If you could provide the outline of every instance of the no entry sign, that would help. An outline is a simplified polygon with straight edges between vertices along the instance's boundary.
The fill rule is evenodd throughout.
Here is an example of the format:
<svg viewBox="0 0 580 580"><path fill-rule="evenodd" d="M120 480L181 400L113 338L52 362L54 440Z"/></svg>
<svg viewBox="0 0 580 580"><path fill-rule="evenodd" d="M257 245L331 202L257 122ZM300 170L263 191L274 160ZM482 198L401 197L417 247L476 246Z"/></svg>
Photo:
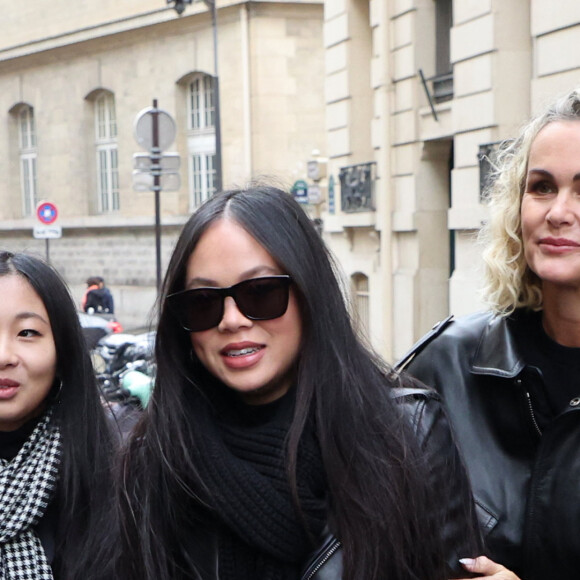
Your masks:
<svg viewBox="0 0 580 580"><path fill-rule="evenodd" d="M51 224L55 222L58 216L58 212L57 208L53 203L49 202L41 202L37 207L37 216L41 223L47 225Z"/></svg>

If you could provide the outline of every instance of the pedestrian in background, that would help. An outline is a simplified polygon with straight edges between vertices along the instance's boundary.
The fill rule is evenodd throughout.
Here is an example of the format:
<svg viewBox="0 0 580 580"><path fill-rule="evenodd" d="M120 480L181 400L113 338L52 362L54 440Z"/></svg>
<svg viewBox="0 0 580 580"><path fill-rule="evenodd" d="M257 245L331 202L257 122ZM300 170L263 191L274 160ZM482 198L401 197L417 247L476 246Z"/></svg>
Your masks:
<svg viewBox="0 0 580 580"><path fill-rule="evenodd" d="M88 279L86 284L92 283L87 290L84 302L85 302L84 307L85 312L90 312L98 314L114 314L114 302L113 297L110 291L105 285L104 279L100 276L95 276Z"/></svg>
<svg viewBox="0 0 580 580"><path fill-rule="evenodd" d="M0 577L4 580L42 579L79 580L110 580L108 546L116 539L112 511L112 479L111 468L112 442L100 403L92 366L79 323L74 302L64 282L52 268L38 258L2 251L0 256L0 445Z"/></svg>
<svg viewBox="0 0 580 580"><path fill-rule="evenodd" d="M441 580L457 576L460 557L480 554L469 488L442 409L434 393L395 375L387 365L363 346L354 332L332 259L310 220L291 196L273 187L259 186L214 195L188 220L175 247L164 282L156 344L157 376L152 398L125 451L121 478L122 546L119 576L125 580L175 580L195 578L229 580L290 580L299 578Z"/></svg>
<svg viewBox="0 0 580 580"><path fill-rule="evenodd" d="M87 299L89 292L99 289L99 283L95 276L90 276L86 281L87 287L81 299L81 308L83 312L87 312L88 308L86 302L87 304Z"/></svg>
<svg viewBox="0 0 580 580"><path fill-rule="evenodd" d="M580 271L580 90L573 90L530 121L517 139L500 149L491 195L491 217L482 234L487 246L484 255L487 278L486 296L492 311L471 315L443 325L435 338L414 349L409 371L441 392L467 464L486 537L488 556L528 580L577 577L580 540L577 530L580 519ZM483 577L513 578L486 560L468 567Z"/></svg>

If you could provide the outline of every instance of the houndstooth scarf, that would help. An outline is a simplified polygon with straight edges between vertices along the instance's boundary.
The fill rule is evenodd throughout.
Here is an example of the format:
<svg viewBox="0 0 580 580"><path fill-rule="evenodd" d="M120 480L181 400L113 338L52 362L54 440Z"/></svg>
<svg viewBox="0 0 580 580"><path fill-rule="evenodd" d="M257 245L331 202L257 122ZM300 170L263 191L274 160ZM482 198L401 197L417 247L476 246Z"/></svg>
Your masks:
<svg viewBox="0 0 580 580"><path fill-rule="evenodd" d="M33 528L44 514L55 492L60 462L60 432L51 422L52 413L50 409L41 420L14 459L9 462L0 458L0 580L52 580L53 576L40 541Z"/></svg>

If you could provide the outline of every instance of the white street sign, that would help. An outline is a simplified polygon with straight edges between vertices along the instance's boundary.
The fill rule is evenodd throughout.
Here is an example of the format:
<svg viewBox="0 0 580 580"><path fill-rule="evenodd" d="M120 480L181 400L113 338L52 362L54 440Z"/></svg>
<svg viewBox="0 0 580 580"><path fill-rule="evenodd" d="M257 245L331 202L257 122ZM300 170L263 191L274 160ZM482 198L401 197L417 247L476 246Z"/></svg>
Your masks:
<svg viewBox="0 0 580 580"><path fill-rule="evenodd" d="M180 157L178 153L172 152L170 153L164 153L158 157L157 162L161 171L174 171L180 169ZM133 156L133 165L134 169L144 171L151 171L154 160L152 155L145 153L135 153Z"/></svg>
<svg viewBox="0 0 580 580"><path fill-rule="evenodd" d="M133 173L133 190L138 191L154 191L154 177L151 173L134 170ZM177 172L163 172L160 176L159 185L161 190L166 191L175 191L179 190L181 185L180 176Z"/></svg>
<svg viewBox="0 0 580 580"><path fill-rule="evenodd" d="M33 230L33 234L34 238L41 239L54 239L62 237L62 227L59 225L35 225Z"/></svg>
<svg viewBox="0 0 580 580"><path fill-rule="evenodd" d="M321 203L322 199L322 195L321 188L317 185L309 185L307 190L308 202L309 204L314 205Z"/></svg>

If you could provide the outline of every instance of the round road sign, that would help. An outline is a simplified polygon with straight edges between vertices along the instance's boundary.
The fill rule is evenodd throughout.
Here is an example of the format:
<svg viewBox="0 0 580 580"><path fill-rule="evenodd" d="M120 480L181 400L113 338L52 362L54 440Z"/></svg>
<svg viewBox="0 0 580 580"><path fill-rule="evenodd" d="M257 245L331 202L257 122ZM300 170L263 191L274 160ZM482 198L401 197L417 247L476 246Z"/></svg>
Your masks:
<svg viewBox="0 0 580 580"><path fill-rule="evenodd" d="M49 202L40 202L37 207L37 216L40 221L44 224L51 224L56 221L58 215L58 211L56 207L53 203Z"/></svg>
<svg viewBox="0 0 580 580"><path fill-rule="evenodd" d="M134 131L136 141L144 150L151 150L153 146L153 134L154 122L157 121L157 146L160 150L164 151L174 142L176 134L176 123L167 111L161 109L149 107L141 111L136 117Z"/></svg>

